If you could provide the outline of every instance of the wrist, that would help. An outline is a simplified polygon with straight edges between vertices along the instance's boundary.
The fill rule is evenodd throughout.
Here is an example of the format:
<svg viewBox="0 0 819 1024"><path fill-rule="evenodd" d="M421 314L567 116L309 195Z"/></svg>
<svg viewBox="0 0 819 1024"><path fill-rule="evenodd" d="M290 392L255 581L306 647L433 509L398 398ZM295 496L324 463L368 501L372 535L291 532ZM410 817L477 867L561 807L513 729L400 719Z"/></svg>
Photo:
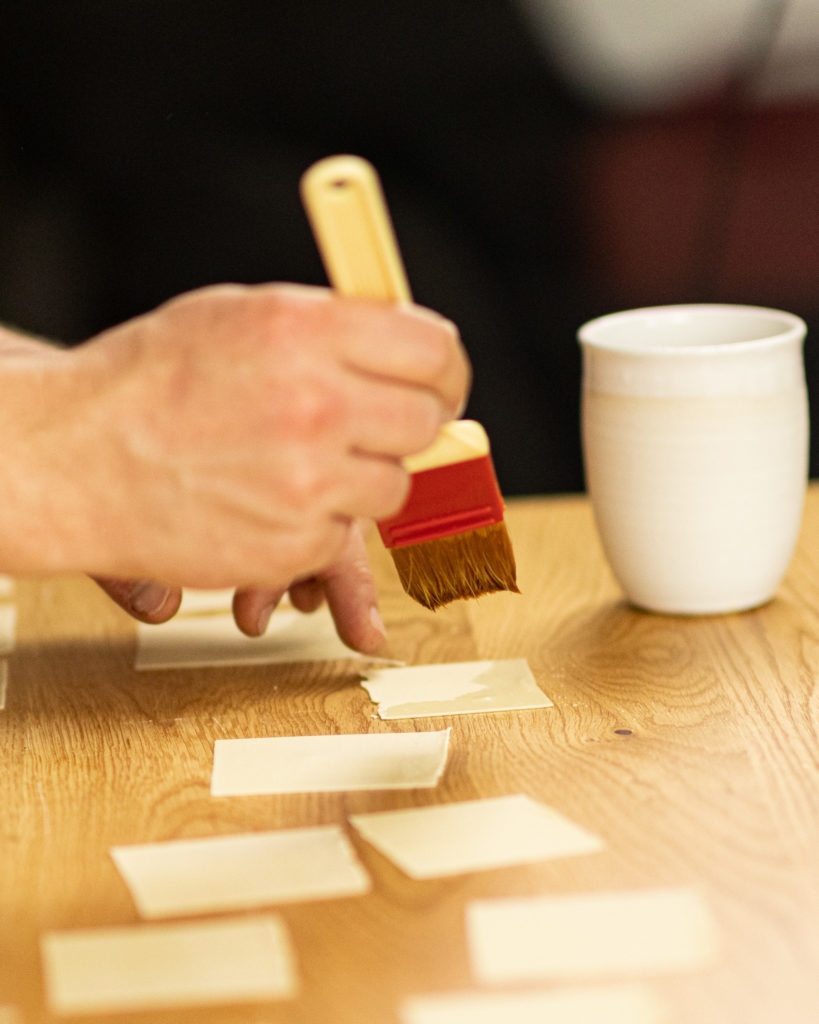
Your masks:
<svg viewBox="0 0 819 1024"><path fill-rule="evenodd" d="M74 353L4 328L0 328L0 427L4 451L0 466L0 564L6 572L31 573L84 569L92 539L83 479L94 450L82 443L83 432L77 430L82 396Z"/></svg>

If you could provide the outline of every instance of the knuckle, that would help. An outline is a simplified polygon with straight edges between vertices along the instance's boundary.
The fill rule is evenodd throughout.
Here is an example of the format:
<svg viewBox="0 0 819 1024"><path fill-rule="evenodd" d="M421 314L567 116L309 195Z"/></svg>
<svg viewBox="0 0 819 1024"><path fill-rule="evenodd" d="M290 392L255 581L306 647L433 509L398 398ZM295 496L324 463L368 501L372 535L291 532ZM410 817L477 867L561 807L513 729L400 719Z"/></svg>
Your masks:
<svg viewBox="0 0 819 1024"><path fill-rule="evenodd" d="M417 362L420 372L420 380L437 394L445 399L447 405L450 409L462 403L471 383L471 364L456 331L440 326L434 330L425 331L420 341Z"/></svg>
<svg viewBox="0 0 819 1024"><path fill-rule="evenodd" d="M311 443L336 433L349 415L348 401L340 388L333 387L326 381L311 379L289 392L284 398L282 406L283 421L290 436Z"/></svg>
<svg viewBox="0 0 819 1024"><path fill-rule="evenodd" d="M314 512L320 505L329 490L329 482L327 476L316 464L305 458L300 460L294 460L289 470L285 486L289 506L297 513Z"/></svg>
<svg viewBox="0 0 819 1024"><path fill-rule="evenodd" d="M426 393L422 398L421 408L418 415L418 428L419 440L423 449L433 442L439 431L443 421L448 418L442 406L440 401L434 394Z"/></svg>
<svg viewBox="0 0 819 1024"><path fill-rule="evenodd" d="M328 299L330 293L325 289L286 284L275 284L264 287L260 294L264 298L267 335L283 348L302 353L312 347L324 347L333 329L333 304Z"/></svg>
<svg viewBox="0 0 819 1024"><path fill-rule="evenodd" d="M268 294L269 301L266 305L265 312L266 327L268 336L277 340L282 339L296 339L302 332L302 326L305 314L299 310L298 305L285 291L272 287Z"/></svg>
<svg viewBox="0 0 819 1024"><path fill-rule="evenodd" d="M400 401L395 401L390 408L389 414L397 431L405 440L405 451L401 454L410 454L421 450L431 444L446 416L440 398L432 391L421 388L405 391Z"/></svg>
<svg viewBox="0 0 819 1024"><path fill-rule="evenodd" d="M433 382L450 373L455 362L456 355L452 337L445 331L441 329L425 333L421 358L427 377Z"/></svg>
<svg viewBox="0 0 819 1024"><path fill-rule="evenodd" d="M185 320L191 318L196 321L217 321L228 318L235 319L240 322L247 316L251 300L249 289L243 286L228 284L219 284L207 286L183 293L167 301L159 308L169 316Z"/></svg>

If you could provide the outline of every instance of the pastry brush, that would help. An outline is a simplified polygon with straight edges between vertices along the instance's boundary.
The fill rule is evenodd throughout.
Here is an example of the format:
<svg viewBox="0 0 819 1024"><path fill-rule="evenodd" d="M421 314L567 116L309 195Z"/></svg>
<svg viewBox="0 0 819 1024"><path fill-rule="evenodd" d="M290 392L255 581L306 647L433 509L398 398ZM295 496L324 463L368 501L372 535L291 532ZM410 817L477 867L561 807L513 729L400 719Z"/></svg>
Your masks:
<svg viewBox="0 0 819 1024"><path fill-rule="evenodd" d="M505 590L518 592L514 554L504 519L504 507L490 455L489 440L483 427L474 420L457 420L445 425L434 443L426 450L402 460L412 479L407 501L397 514L377 523L383 543L390 551L404 590L411 597L431 610L455 600ZM324 158L306 171L301 180L301 197L330 282L339 294L385 301L411 302L411 294L379 180L374 168L361 157L347 155Z"/></svg>

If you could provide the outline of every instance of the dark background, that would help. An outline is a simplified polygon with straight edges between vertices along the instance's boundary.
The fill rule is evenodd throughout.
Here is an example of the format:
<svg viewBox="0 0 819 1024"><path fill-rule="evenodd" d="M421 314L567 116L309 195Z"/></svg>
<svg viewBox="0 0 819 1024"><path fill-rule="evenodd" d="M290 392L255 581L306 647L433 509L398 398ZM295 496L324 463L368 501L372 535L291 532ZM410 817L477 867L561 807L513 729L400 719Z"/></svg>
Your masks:
<svg viewBox="0 0 819 1024"><path fill-rule="evenodd" d="M468 412L487 426L502 487L507 494L583 489L578 427L580 360L574 333L582 321L613 309L667 302L732 301L787 307L819 327L819 115L812 104L759 107L746 101L741 73L695 100L656 113L622 114L595 108L567 92L511 3L494 0L448 3L436 0L320 2L125 0L6 1L0 45L0 321L74 343L190 288L218 281L326 281L298 199L298 177L312 161L338 151L369 157L382 176L415 297L457 321L474 364L476 380ZM819 386L819 364L809 339L806 355L811 395Z"/></svg>

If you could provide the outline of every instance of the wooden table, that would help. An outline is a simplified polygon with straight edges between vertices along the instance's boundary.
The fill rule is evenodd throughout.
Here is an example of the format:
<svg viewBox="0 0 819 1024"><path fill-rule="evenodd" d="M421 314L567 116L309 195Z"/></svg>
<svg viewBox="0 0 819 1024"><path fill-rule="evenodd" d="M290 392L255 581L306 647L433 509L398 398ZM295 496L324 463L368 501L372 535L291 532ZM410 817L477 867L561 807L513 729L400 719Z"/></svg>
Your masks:
<svg viewBox="0 0 819 1024"><path fill-rule="evenodd" d="M111 845L343 821L349 813L520 792L537 797L605 838L604 853L432 881L412 881L354 835L353 840L376 883L370 896L281 907L298 952L304 992L293 1002L116 1016L156 1024L207 1020L216 1024L394 1024L402 995L471 986L463 933L463 905L475 897L690 884L702 886L727 940L725 961L713 971L651 982L671 1003L673 1023L802 1024L819 1020L819 535L819 490L811 489L798 553L776 600L750 613L707 618L671 618L638 613L623 602L602 558L587 501L581 497L513 500L506 519L518 554L522 596L502 594L428 613L403 596L386 553L373 546L393 655L413 663L524 656L555 706L544 710L395 722L380 722L358 682L355 665L339 663L135 673L135 626L86 579L18 583L18 646L9 659L8 705L0 714L0 1001L19 1005L25 1024L53 1020L44 1006L38 936L47 929L136 923L136 910L108 854ZM430 729L452 726L450 761L436 790L213 799L208 791L216 737Z"/></svg>

